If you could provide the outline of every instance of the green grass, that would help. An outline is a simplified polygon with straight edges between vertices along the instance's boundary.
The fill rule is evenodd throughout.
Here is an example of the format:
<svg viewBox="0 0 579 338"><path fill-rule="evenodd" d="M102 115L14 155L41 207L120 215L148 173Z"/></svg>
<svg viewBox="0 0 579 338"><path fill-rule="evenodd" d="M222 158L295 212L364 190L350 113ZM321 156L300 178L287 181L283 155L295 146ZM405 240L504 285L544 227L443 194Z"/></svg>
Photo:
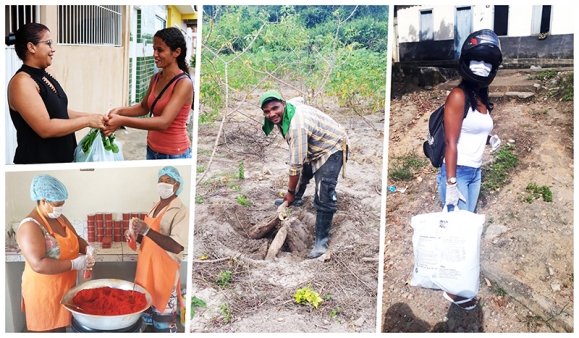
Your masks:
<svg viewBox="0 0 579 338"><path fill-rule="evenodd" d="M574 97L574 73L571 72L571 73L562 79L561 84L560 92L562 101L573 101Z"/></svg>
<svg viewBox="0 0 579 338"><path fill-rule="evenodd" d="M524 201L530 203L534 200L539 198L542 197L545 202L552 202L553 199L552 192L549 187L544 185L539 187L534 183L529 183L526 188L527 191L529 191L529 195L527 195L524 199Z"/></svg>
<svg viewBox="0 0 579 338"><path fill-rule="evenodd" d="M221 270L218 274L217 278L215 281L219 286L223 288L227 286L230 283L231 279L231 273L233 273L229 270Z"/></svg>
<svg viewBox="0 0 579 338"><path fill-rule="evenodd" d="M484 168L482 175L481 193L485 194L496 190L503 187L509 180L509 176L511 172L518 164L518 157L514 152L514 146L507 144L492 155L496 158L496 161L488 167Z"/></svg>
<svg viewBox="0 0 579 338"><path fill-rule="evenodd" d="M202 165L198 165L196 169L197 173L201 173L206 171L207 167L205 164L200 164Z"/></svg>
<svg viewBox="0 0 579 338"><path fill-rule="evenodd" d="M221 304L219 307L219 309L222 315L223 315L223 319L224 323L229 323L231 320L231 310L228 306L227 304Z"/></svg>
<svg viewBox="0 0 579 338"><path fill-rule="evenodd" d="M535 79L542 80L548 80L556 76L557 75L557 71L555 70L544 70L535 75Z"/></svg>
<svg viewBox="0 0 579 338"><path fill-rule="evenodd" d="M400 156L393 156L389 159L389 163L388 175L391 180L398 181L408 181L413 179L416 174L420 172L423 167L428 164L427 160L422 156L418 156L414 150Z"/></svg>
<svg viewBox="0 0 579 338"><path fill-rule="evenodd" d="M243 195L239 195L237 198L237 203L238 203L243 206L247 206L246 207L251 205L251 201L246 197Z"/></svg>

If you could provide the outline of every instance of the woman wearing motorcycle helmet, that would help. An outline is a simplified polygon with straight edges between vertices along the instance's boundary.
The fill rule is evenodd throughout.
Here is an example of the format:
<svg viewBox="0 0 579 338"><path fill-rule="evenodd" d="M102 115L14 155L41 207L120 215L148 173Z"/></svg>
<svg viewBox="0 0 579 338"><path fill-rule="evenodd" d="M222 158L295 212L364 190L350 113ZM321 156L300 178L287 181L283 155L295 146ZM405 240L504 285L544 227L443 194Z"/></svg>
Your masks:
<svg viewBox="0 0 579 338"><path fill-rule="evenodd" d="M451 91L446 100L444 115L445 142L446 146L444 162L437 177L440 198L443 206L451 205L460 209L475 212L481 185L481 165L485 145L490 143L494 152L501 144L497 135L490 137L493 127L493 121L490 115L493 106L488 97L488 87L496 75L499 66L502 62L502 54L498 37L492 30L484 29L470 34L466 39L462 47L459 62L459 72L462 78L461 83ZM444 293L444 298L467 310L476 308L476 300ZM465 103L470 106L465 117Z"/></svg>

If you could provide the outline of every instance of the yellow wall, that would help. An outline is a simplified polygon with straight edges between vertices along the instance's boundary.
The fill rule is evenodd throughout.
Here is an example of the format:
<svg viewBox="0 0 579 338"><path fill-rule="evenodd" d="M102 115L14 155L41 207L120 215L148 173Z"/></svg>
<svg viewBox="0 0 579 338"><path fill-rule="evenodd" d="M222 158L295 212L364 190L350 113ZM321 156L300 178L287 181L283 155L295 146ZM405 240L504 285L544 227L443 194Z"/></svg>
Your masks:
<svg viewBox="0 0 579 338"><path fill-rule="evenodd" d="M182 14L177 10L175 6L169 5L168 8L168 12L167 27L172 27L176 26L178 27L182 27Z"/></svg>

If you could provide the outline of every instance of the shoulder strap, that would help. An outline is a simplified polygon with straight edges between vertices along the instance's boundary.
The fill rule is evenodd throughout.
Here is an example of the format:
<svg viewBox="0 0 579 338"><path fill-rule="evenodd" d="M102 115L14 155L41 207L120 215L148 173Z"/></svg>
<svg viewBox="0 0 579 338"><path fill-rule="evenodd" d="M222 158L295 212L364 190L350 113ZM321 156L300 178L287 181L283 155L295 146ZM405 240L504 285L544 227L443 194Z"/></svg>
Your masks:
<svg viewBox="0 0 579 338"><path fill-rule="evenodd" d="M154 101L150 109L150 116L152 116L154 109L154 108L156 104L159 99L172 83L176 80L183 77L183 75L189 76L184 72L183 72L174 76L165 86L157 96Z"/></svg>

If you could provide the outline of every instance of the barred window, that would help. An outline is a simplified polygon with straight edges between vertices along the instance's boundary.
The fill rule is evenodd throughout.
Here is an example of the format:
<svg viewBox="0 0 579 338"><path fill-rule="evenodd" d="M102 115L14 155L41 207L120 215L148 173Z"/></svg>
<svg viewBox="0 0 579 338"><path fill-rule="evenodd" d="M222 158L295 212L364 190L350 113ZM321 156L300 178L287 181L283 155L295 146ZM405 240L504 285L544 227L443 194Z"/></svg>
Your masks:
<svg viewBox="0 0 579 338"><path fill-rule="evenodd" d="M35 22L39 22L39 6L37 5L34 6L30 5L6 5L5 8L5 32L16 32L19 28L28 23Z"/></svg>
<svg viewBox="0 0 579 338"><path fill-rule="evenodd" d="M86 45L103 45L120 46L122 39L122 6L118 5L60 5L58 8L58 43L63 44Z"/></svg>

